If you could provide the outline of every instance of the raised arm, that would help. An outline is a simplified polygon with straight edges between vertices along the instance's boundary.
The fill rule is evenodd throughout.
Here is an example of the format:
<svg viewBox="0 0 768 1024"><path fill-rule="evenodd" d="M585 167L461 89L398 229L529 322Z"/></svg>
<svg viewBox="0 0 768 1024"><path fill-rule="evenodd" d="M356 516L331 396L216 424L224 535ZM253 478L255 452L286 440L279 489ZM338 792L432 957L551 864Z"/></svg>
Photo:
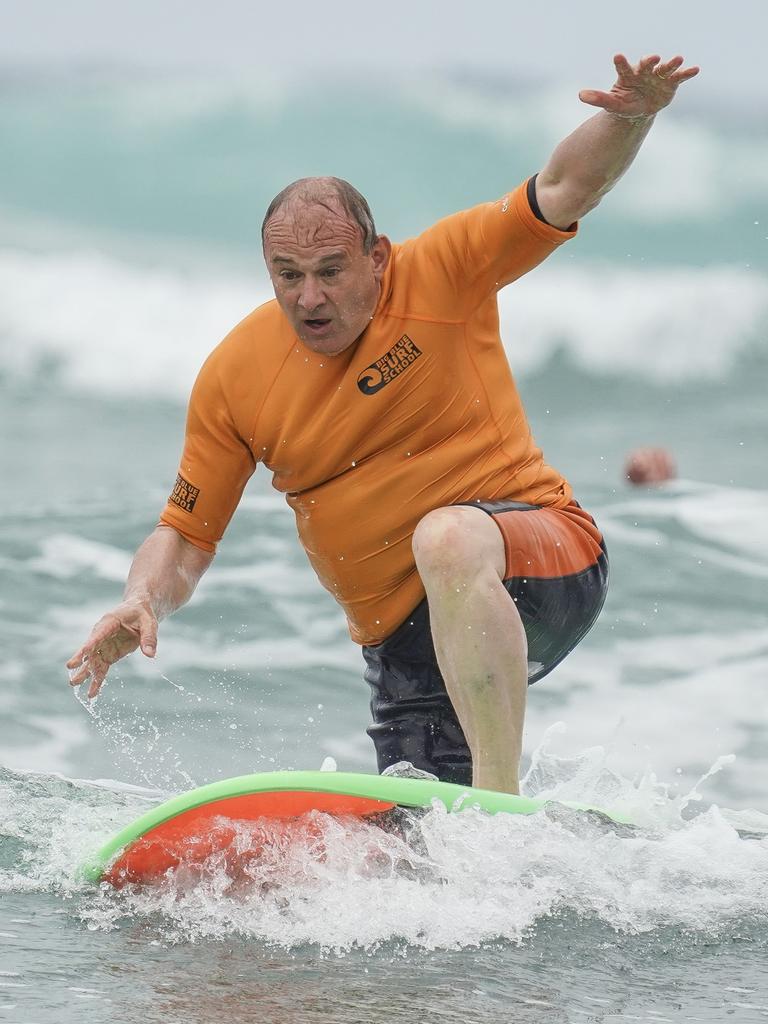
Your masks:
<svg viewBox="0 0 768 1024"><path fill-rule="evenodd" d="M682 68L683 58L679 55L664 63L658 55L645 57L635 66L630 65L625 56L618 55L613 59L618 78L609 92L582 90L579 95L583 102L603 109L560 143L536 179L536 196L542 216L552 225L564 229L595 207L632 163L658 112L671 102L679 85L698 74L699 67Z"/></svg>
<svg viewBox="0 0 768 1024"><path fill-rule="evenodd" d="M138 549L131 567L121 603L97 622L86 642L67 662L71 685L76 686L91 678L87 697L92 698L98 693L111 665L139 647L146 656L154 657L156 651L158 623L189 600L199 580L212 561L213 554L196 547L169 526L158 526Z"/></svg>

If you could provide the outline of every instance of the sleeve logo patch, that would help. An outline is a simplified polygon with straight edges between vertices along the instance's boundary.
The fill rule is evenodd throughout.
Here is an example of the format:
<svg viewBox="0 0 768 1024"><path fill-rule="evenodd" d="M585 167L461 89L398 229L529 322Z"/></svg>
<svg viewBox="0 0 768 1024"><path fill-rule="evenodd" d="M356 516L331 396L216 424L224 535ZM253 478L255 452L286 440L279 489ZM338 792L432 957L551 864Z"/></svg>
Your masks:
<svg viewBox="0 0 768 1024"><path fill-rule="evenodd" d="M169 499L174 504L183 510L190 513L193 512L194 508L200 489L192 485L179 474L176 479L174 487Z"/></svg>
<svg viewBox="0 0 768 1024"><path fill-rule="evenodd" d="M403 335L399 340L389 351L360 373L357 382L358 389L365 395L372 395L376 393L387 384L408 369L418 357L422 355L421 351L407 335Z"/></svg>

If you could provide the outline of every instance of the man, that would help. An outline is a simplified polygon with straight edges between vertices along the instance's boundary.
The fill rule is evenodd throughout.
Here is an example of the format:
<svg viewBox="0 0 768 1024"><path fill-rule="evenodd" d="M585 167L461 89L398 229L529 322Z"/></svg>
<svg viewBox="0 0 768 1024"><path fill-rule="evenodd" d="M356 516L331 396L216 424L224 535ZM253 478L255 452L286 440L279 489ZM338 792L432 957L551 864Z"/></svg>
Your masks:
<svg viewBox="0 0 768 1024"><path fill-rule="evenodd" d="M403 759L452 781L516 793L527 685L549 672L585 636L603 605L608 565L599 529L573 499L570 487L534 445L499 338L495 294L575 234L577 221L595 206L632 162L658 111L670 102L679 84L699 73L677 57L665 63L653 55L632 66L620 55L614 59L618 79L610 92L582 91L581 100L603 109L559 145L542 172L502 199L447 218L416 239L395 247L375 230L366 200L348 184L333 178L305 179L288 187L270 204L263 226L264 253L276 297L246 318L208 358L193 389L179 475L160 524L137 551L121 604L101 619L82 648L68 662L73 686L90 679L89 698L97 694L112 663L137 648L154 657L158 622L187 601L207 566L256 464L263 461L295 512L301 540L318 577L344 607L353 639L364 646L379 770Z"/></svg>

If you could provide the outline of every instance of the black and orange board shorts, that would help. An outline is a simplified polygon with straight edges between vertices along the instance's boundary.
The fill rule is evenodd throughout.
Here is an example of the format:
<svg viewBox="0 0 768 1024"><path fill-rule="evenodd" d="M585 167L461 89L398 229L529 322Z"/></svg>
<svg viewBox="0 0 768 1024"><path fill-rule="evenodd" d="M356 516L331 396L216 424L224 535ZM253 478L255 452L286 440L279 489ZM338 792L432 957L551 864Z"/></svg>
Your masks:
<svg viewBox="0 0 768 1024"><path fill-rule="evenodd" d="M555 668L577 645L593 625L603 605L608 585L608 560L603 538L591 517L574 501L561 510L509 501L463 502L483 510L494 519L504 538L507 570L504 585L520 614L528 642L528 683L536 682ZM371 687L373 724L367 730L375 745L379 772L398 761L406 761L447 781L470 785L472 777L471 755L438 667L431 634L428 604L425 598L389 637L377 645L364 646L365 678Z"/></svg>

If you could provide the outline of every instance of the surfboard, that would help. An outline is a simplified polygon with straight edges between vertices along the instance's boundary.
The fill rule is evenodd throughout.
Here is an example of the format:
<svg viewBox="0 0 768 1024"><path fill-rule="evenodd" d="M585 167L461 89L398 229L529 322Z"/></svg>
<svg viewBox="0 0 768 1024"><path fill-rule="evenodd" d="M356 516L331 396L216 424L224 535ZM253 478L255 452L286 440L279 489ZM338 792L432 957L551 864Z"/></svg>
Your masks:
<svg viewBox="0 0 768 1024"><path fill-rule="evenodd" d="M120 831L90 857L80 870L82 879L95 883L106 882L118 888L130 883L154 883L181 865L199 864L212 854L227 849L236 834L235 823L295 819L312 812L372 819L396 808L429 808L437 800L450 814L475 807L490 814L505 813L531 815L545 807L547 800L473 788L435 780L336 772L304 771L284 771L246 775L223 780L185 792L155 807ZM566 806L580 811L596 811L623 825L628 823L620 817L593 807L565 801Z"/></svg>

